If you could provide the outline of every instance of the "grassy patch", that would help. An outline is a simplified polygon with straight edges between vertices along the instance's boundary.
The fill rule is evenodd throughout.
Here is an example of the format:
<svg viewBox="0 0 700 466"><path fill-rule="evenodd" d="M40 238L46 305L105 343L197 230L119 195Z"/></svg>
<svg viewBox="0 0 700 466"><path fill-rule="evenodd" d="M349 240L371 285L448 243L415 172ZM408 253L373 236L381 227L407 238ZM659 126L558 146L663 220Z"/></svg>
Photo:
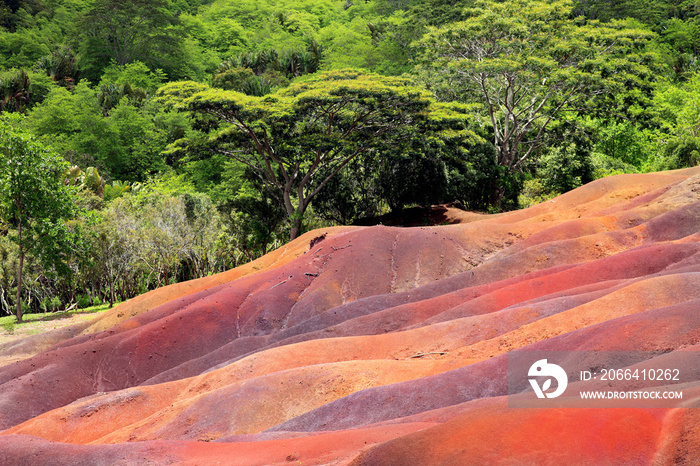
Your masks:
<svg viewBox="0 0 700 466"><path fill-rule="evenodd" d="M23 323L17 323L14 315L0 317L0 325L6 332L11 334L19 328L30 325L33 323L50 321L70 318L77 315L88 315L100 313L108 309L110 304L105 303L103 304L82 309L76 309L69 311L63 311L48 313L33 313L23 315Z"/></svg>

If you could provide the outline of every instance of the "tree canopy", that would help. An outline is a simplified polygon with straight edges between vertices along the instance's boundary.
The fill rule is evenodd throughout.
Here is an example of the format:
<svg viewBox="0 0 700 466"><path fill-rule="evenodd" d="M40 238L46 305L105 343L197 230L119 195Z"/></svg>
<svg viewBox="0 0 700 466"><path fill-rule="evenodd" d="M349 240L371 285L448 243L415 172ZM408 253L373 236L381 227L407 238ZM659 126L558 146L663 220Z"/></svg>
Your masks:
<svg viewBox="0 0 700 466"><path fill-rule="evenodd" d="M93 8L86 12L80 24L82 42L81 51L84 57L91 57L91 62L105 68L111 61L122 67L137 60L150 64L153 68L167 66L169 57L179 50L181 32L177 27L179 21L170 8L169 0L136 0L127 2L116 0L97 0ZM89 68L85 71L90 74L97 71Z"/></svg>
<svg viewBox="0 0 700 466"><path fill-rule="evenodd" d="M425 91L410 85L406 80L347 70L319 74L300 81L283 90L265 97L253 97L232 91L210 90L196 94L189 99L189 110L208 114L227 124L211 140L215 149L246 165L265 184L271 187L275 196L283 206L291 224L290 238L295 238L301 231L303 215L312 200L340 170L357 157L370 151L386 152L399 151L416 138L426 138L446 130L466 133L465 115L437 105Z"/></svg>
<svg viewBox="0 0 700 466"><path fill-rule="evenodd" d="M18 322L22 321L21 295L23 265L26 253L36 254L49 267L65 268L65 258L69 252L69 232L64 221L73 216L76 208L73 190L62 181L68 165L64 160L16 128L22 118L13 115L0 117L0 165L3 169L0 173L0 221L17 229L12 238L19 248L19 261L17 271L16 317Z"/></svg>
<svg viewBox="0 0 700 466"><path fill-rule="evenodd" d="M498 163L510 170L519 169L544 141L548 126L567 112L588 112L602 109L593 99L604 99L607 112L628 112L635 101L616 101L621 96L641 97L650 90L651 70L648 66L650 59L643 51L653 34L628 22L615 21L608 23L569 18L573 3L568 0L549 2L519 0L505 3L479 1L469 13L469 19L432 30L422 40L425 81L441 98L481 102L484 115L490 124Z"/></svg>

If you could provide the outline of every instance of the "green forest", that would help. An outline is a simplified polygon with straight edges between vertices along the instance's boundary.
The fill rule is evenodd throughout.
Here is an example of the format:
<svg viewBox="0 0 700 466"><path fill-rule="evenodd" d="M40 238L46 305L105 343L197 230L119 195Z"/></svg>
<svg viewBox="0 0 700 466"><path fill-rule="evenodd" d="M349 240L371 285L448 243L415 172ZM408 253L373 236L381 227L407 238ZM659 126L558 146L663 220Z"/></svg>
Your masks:
<svg viewBox="0 0 700 466"><path fill-rule="evenodd" d="M56 311L122 301L160 286L221 272L254 259L311 229L354 222L410 207L450 203L472 211L497 212L530 206L604 176L685 168L700 164L700 0L235 0L0 0L0 315Z"/></svg>

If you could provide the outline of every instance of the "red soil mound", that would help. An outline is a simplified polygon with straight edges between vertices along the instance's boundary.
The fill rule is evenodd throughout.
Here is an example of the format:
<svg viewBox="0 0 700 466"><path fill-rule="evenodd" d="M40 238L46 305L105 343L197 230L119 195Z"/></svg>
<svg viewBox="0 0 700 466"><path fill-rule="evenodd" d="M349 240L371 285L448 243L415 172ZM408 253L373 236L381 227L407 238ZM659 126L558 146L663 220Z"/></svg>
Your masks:
<svg viewBox="0 0 700 466"><path fill-rule="evenodd" d="M700 370L686 362L700 340L700 168L665 173L608 177L526 210L491 216L444 211L446 226L403 228L381 226L336 228L313 232L252 263L216 276L163 288L123 304L89 324L17 342L0 350L0 357L26 358L0 368L0 442L0 464L320 464L492 464L621 464L690 463L700 452L697 406L700 402ZM557 409L508 408L508 356L515 349L562 351L657 351L665 355L633 362L640 365L673 361L689 378L682 409L582 408L567 397ZM309 240L326 232L325 239L309 248ZM524 379L518 391L531 390Z"/></svg>

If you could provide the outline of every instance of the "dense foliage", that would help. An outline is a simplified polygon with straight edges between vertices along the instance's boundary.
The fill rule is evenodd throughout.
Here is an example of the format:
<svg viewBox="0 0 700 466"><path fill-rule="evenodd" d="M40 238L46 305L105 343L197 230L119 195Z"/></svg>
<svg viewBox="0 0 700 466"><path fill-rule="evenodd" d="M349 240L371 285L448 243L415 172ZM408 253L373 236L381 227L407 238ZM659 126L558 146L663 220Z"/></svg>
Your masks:
<svg viewBox="0 0 700 466"><path fill-rule="evenodd" d="M2 121L0 216L0 313L58 309L126 299L158 286L211 274L255 258L312 227L350 223L409 206L454 202L469 209L492 211L532 205L604 175L681 168L700 164L700 60L700 23L695 2L664 0L513 0L135 0L0 0L0 117ZM29 183L38 189L18 188L20 174ZM20 157L27 172L14 171ZM53 206L51 215L38 205Z"/></svg>
<svg viewBox="0 0 700 466"><path fill-rule="evenodd" d="M7 238L16 245L18 262L17 266L15 308L18 323L22 321L21 297L23 284L23 268L26 255L31 254L40 258L45 268L54 268L60 273L65 273L65 258L69 256L71 247L70 242L71 233L63 220L73 218L76 204L72 190L63 181L67 162L16 129L20 120L16 115L5 115L0 120L0 166L4 167L0 175L0 214L12 230Z"/></svg>

